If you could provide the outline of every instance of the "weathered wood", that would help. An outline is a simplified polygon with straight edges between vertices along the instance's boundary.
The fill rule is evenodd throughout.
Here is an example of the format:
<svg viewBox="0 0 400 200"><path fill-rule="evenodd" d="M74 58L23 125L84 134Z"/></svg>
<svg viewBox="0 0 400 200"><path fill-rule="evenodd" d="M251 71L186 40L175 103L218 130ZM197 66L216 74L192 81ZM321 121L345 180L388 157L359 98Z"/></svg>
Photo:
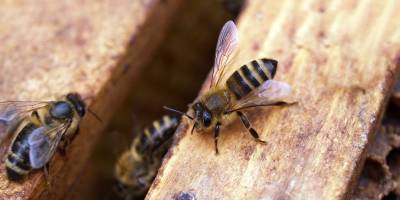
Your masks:
<svg viewBox="0 0 400 200"><path fill-rule="evenodd" d="M375 138L368 143L366 161L363 167L360 177L359 177L351 199L363 200L372 199L399 199L400 195L400 169L399 171L400 157L399 151L400 145L400 109L397 105L398 101L398 88L394 88L391 100L383 118L381 127L377 133ZM396 85L399 83L397 80Z"/></svg>
<svg viewBox="0 0 400 200"><path fill-rule="evenodd" d="M248 110L252 123L268 144L264 146L255 142L238 121L222 129L219 140L220 156L214 154L212 133L190 135L190 120L184 120L177 132L177 139L148 194L146 199L171 199L178 196L181 192L190 192L199 199L347 199L364 160L366 144L374 135L374 130L382 115L397 69L400 45L399 1L329 1L304 1L249 1L238 23L241 35L240 54L235 65L229 66L230 73L253 58L268 57L276 58L280 62L276 79L290 83L293 87L293 97L300 103L296 106L277 108ZM202 92L208 88L209 80L205 83Z"/></svg>
<svg viewBox="0 0 400 200"><path fill-rule="evenodd" d="M130 89L130 85L138 74L139 67L145 63L152 54L162 36L163 31L169 21L169 15L181 1L175 0L166 2L154 0L142 1L116 0L96 1L56 1L42 0L33 2L25 1L5 1L0 4L0 88L1 100L51 100L70 91L78 92L84 97L90 108L102 118L103 123L99 123L94 117L89 114L82 120L80 133L72 143L67 151L67 157L61 157L58 153L50 163L50 179L51 187L47 186L42 172L38 170L30 174L23 184L12 183L8 181L4 171L4 166L0 166L0 199L61 199L80 173L82 168L98 138L102 137L101 131L108 122L115 111ZM1 151L3 159L7 146L2 146Z"/></svg>
<svg viewBox="0 0 400 200"><path fill-rule="evenodd" d="M359 200L376 199L381 199L386 196L392 195L397 196L400 194L396 191L399 187L398 182L399 172L398 168L399 160L400 135L400 128L398 125L385 125L378 131L374 140L368 145L367 158L360 177L359 178L351 199ZM391 199L397 199L396 197Z"/></svg>

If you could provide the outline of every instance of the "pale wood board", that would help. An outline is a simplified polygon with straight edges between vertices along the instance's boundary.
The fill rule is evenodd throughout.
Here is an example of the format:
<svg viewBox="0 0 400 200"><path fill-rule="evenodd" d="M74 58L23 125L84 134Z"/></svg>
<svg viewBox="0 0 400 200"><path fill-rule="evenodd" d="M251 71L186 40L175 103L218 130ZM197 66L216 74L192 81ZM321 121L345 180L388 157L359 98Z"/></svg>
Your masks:
<svg viewBox="0 0 400 200"><path fill-rule="evenodd" d="M0 167L0 199L62 199L65 194L80 174L83 166L98 139L105 136L101 132L125 97L130 90L130 86L139 74L139 68L146 63L154 51L162 37L165 28L168 24L170 15L179 4L179 0L167 1L148 0L140 1L116 0L96 1L92 0L76 1L52 1L48 0L32 1L15 0L0 2L0 100L51 100L70 91L80 93L85 99L90 108L102 118L102 124L89 114L82 120L80 133L68 148L66 158L56 154L55 158L50 162L50 181L51 186L47 186L42 172L38 170L32 172L22 184L12 183L7 180L3 163ZM2 160L7 149L9 145L3 145L1 149Z"/></svg>
<svg viewBox="0 0 400 200"><path fill-rule="evenodd" d="M230 73L252 59L263 57L276 58L279 62L279 68L275 79L288 82L293 88L292 97L298 101L297 106L267 109L254 109L247 112L254 126L261 134L261 138L267 140L267 145L262 145L255 142L242 126L238 120L222 129L219 141L220 155L215 156L212 133L190 134L191 123L185 119L177 131L177 140L167 156L146 198L151 199L174 199L182 192L190 192L198 199L347 199L365 158L365 148L380 120L397 72L400 43L400 2L395 0L385 1L290 1L255 0L249 1L238 22L240 34L240 55L236 60L236 65L228 65ZM208 88L209 80L204 83L202 93Z"/></svg>

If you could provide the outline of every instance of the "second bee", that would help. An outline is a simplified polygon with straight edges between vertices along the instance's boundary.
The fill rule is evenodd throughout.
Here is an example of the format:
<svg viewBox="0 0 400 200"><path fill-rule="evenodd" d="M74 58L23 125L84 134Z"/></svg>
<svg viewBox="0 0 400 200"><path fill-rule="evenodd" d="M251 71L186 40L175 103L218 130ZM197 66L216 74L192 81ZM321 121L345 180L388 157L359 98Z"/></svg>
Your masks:
<svg viewBox="0 0 400 200"><path fill-rule="evenodd" d="M146 193L156 175L161 163L163 157L167 152L172 142L172 137L179 122L179 118L175 117L165 116L161 119L153 122L153 124L135 137L129 150L125 151L119 158L115 166L115 176L118 183L117 187L118 191L124 199L130 199L143 197Z"/></svg>

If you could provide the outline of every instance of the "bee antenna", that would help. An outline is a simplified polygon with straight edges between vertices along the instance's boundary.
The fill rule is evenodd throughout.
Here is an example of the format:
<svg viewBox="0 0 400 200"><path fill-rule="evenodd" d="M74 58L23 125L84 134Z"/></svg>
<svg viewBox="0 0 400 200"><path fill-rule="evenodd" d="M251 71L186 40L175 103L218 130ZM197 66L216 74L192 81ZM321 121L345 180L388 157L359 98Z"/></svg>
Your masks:
<svg viewBox="0 0 400 200"><path fill-rule="evenodd" d="M195 122L192 127L191 132L191 134L193 134L196 124L196 122Z"/></svg>
<svg viewBox="0 0 400 200"><path fill-rule="evenodd" d="M98 121L103 123L103 120L94 112L90 109L88 109L88 112L98 120Z"/></svg>
<svg viewBox="0 0 400 200"><path fill-rule="evenodd" d="M174 112L187 117L191 120L194 120L193 117L192 117L189 115L183 112L166 106L163 106L163 109Z"/></svg>

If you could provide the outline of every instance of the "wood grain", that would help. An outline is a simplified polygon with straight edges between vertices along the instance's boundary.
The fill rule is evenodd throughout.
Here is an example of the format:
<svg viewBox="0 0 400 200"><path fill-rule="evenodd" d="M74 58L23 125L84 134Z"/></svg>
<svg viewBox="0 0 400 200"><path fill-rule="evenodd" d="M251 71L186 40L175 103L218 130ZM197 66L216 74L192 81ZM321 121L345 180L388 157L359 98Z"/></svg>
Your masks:
<svg viewBox="0 0 400 200"><path fill-rule="evenodd" d="M61 199L75 181L98 138L103 137L100 133L122 101L130 90L130 84L138 76L140 66L144 65L152 54L161 38L164 29L168 24L170 15L179 4L180 0L173 0L168 2L153 0L141 1L115 0L96 1L92 0L76 1L58 1L42 0L33 2L17 0L0 2L0 77L0 100L51 100L70 91L79 92L85 99L90 108L102 118L103 123L97 121L89 114L82 120L80 132L67 151L67 157L61 157L58 153L50 163L50 180L51 186L47 186L42 172L38 170L31 173L23 184L10 183L6 178L3 163L0 169L0 199ZM1 146L1 154L4 161L4 154L8 146Z"/></svg>
<svg viewBox="0 0 400 200"><path fill-rule="evenodd" d="M184 192L189 192L198 199L344 199L348 198L365 157L365 147L374 135L375 129L380 120L397 72L400 43L399 1L339 1L282 1L247 1L247 6L241 15L238 23L240 34L240 55L236 60L236 65L229 66L230 73L253 58L270 57L280 61L276 79L290 83L294 87L292 97L300 103L296 106L266 109L255 109L247 111L255 128L261 132L261 138L267 140L267 145L262 145L255 142L242 126L238 120L222 129L219 140L220 156L214 154L212 133L190 135L190 120L184 120L177 132L177 138L148 194L146 199L174 199ZM201 94L208 88L209 78L204 84Z"/></svg>

